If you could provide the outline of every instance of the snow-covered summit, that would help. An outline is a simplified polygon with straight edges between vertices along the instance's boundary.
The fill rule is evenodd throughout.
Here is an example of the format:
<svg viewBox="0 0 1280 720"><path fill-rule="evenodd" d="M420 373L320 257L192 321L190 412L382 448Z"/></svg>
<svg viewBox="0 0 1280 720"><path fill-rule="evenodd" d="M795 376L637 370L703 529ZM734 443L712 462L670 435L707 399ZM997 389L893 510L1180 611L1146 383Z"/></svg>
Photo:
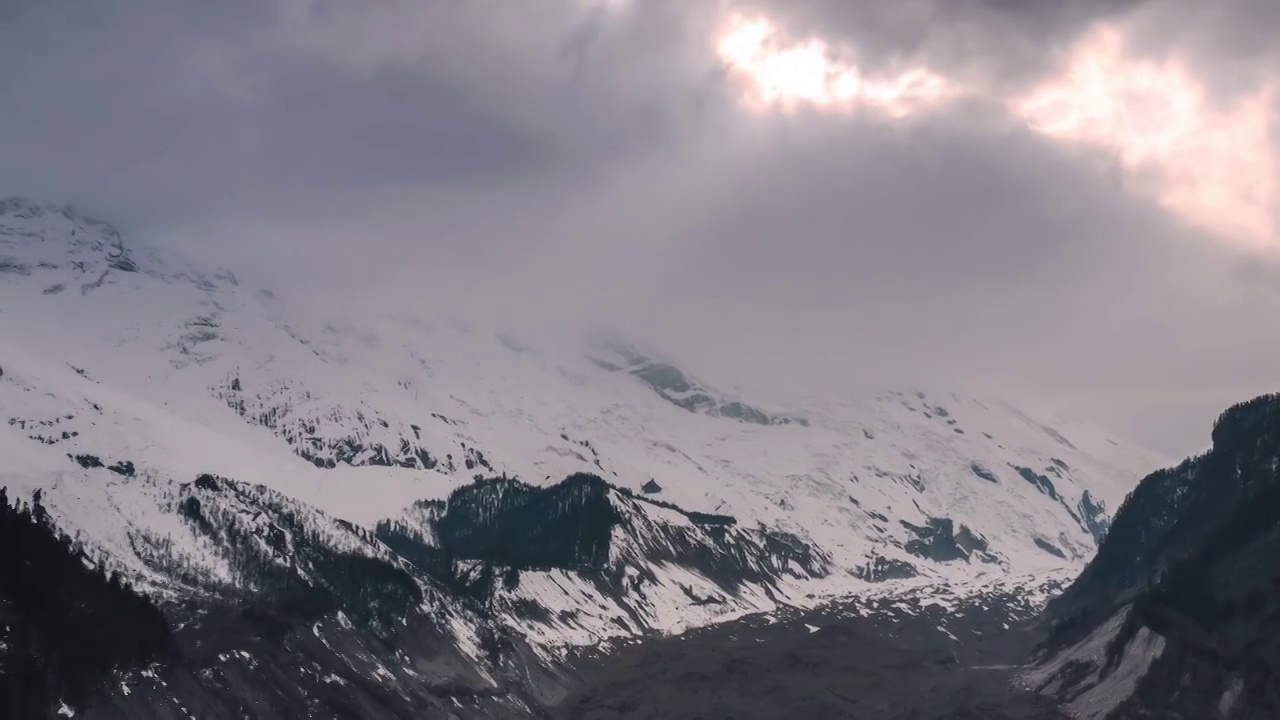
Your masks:
<svg viewBox="0 0 1280 720"><path fill-rule="evenodd" d="M232 531L206 527L182 506L188 496L207 504L222 496L190 484L206 475L271 492L271 502L312 528L298 535L322 543L355 543L371 558L392 555L376 528L409 528L414 542L436 549L467 515L447 511L479 477L513 483L512 497L580 519L593 507L619 517L607 534L607 568L529 563L516 585L491 578L495 606L544 644L682 627L782 602L807 603L838 594L880 592L881 583L991 583L1003 577L1078 568L1092 555L1115 507L1158 459L1090 427L1050 425L1001 402L946 392L888 391L857 397L828 397L802 407L755 392L729 393L619 339L570 345L488 331L422 315L355 317L295 305L271 292L242 287L232 274L124 242L110 225L29 201L5 200L0 205L0 441L9 462L0 480L16 499L39 490L52 518L97 558L162 594L233 585L244 574L217 544ZM577 501L544 506L537 493L582 472L614 487L608 503ZM553 532L527 507L499 532L506 542L531 542ZM452 574L468 563L503 564L490 548L459 543L472 557L445 556ZM729 558L750 577L720 577L707 558ZM236 524L265 543L277 533ZM787 557L822 558L799 571Z"/></svg>
<svg viewBox="0 0 1280 720"><path fill-rule="evenodd" d="M68 207L58 207L39 203L23 198L0 198L0 268L9 273L30 274L45 271L70 271L79 276L97 277L111 269L127 272L136 272L137 266L125 248L119 232L109 224L86 217Z"/></svg>

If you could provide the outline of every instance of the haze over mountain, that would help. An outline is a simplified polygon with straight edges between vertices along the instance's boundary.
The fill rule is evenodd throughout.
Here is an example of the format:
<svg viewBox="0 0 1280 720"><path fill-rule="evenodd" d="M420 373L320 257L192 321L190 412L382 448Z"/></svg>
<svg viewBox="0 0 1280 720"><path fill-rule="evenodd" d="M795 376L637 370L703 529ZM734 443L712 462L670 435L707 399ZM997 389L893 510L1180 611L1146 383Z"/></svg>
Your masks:
<svg viewBox="0 0 1280 720"><path fill-rule="evenodd" d="M16 717L912 717L929 718L1274 717L1279 688L1273 666L1274 422L1280 343L1271 328L1280 305L1280 7L1273 2L716 0L435 0L186 2L11 0L0 8L0 539L10 551L0 565L0 714Z"/></svg>
<svg viewBox="0 0 1280 720"><path fill-rule="evenodd" d="M531 713L554 703L566 680L530 680L530 674L555 674L571 649L677 631L747 614L812 607L837 598L902 597L944 609L998 592L1040 597L1078 572L1107 532L1112 511L1156 458L1091 427L1038 420L1000 399L892 387L863 397L832 392L808 401L727 392L613 335L552 343L414 311L401 317L326 316L167 251L130 244L113 226L65 208L14 198L0 200L0 333L23 340L0 353L6 497L17 501L16 534L47 531L51 558L63 551L147 597L168 615L167 638L141 666L95 637L121 691L93 692L103 669L74 666L40 593L73 581L52 561L17 566L6 583L8 625L33 634L2 638L11 664L39 657L51 679L19 698L22 710L66 704L78 713L165 712L192 706L202 715L406 714L452 706L478 715ZM339 682L371 687L336 704L319 688ZM156 612L121 618L147 636Z"/></svg>
<svg viewBox="0 0 1280 720"><path fill-rule="evenodd" d="M1274 6L1267 2L906 3L558 0L545 6L382 0L371 7L294 0L219 3L216 7L129 0L87 10L74 2L7 2L1 30L0 192L76 204L143 241L177 246L286 296L310 291L337 305L448 305L507 318L514 325L573 325L589 319L642 336L719 379L821 391L838 384L934 381L1039 397L1172 456L1195 451L1220 407L1273 388L1280 345L1260 328L1274 315L1275 105ZM771 22L757 52L735 17ZM1072 64L1089 52L1106 64L1105 85ZM832 90L853 76L867 80L866 92ZM1046 115L1045 106L1073 113L1077 127ZM1188 171L1204 191L1188 200ZM1057 106L1052 90L1078 84Z"/></svg>

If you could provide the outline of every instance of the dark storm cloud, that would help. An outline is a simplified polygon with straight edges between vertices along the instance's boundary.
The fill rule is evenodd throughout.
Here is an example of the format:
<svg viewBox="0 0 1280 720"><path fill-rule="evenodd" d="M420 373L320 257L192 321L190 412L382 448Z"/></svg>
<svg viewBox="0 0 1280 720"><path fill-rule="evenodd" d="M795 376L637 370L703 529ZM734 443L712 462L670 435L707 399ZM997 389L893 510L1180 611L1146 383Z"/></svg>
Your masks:
<svg viewBox="0 0 1280 720"><path fill-rule="evenodd" d="M4 32L4 185L34 191L49 189L146 211L188 213L314 199L335 190L434 183L519 174L544 161L549 151L536 131L488 105L493 100L457 74L412 71L388 62L358 69L342 47L327 48L333 56L311 54L307 38L294 38L286 5L222 2L215 11L194 3L124 3L119 12L82 13L57 2L21 10ZM376 37L359 37L356 42L376 43Z"/></svg>
<svg viewBox="0 0 1280 720"><path fill-rule="evenodd" d="M762 378L796 391L922 378L1055 394L1151 443L1178 449L1199 440L1218 406L1280 382L1280 344L1264 332L1279 309L1274 283L1253 258L1190 228L1129 187L1100 157L1036 137L1003 114L1000 95L1055 73L1062 52L1098 22L1123 22L1141 51L1185 53L1216 91L1252 87L1267 72L1279 21L1274 3L942 0L554 1L445 0L172 2L129 0L86 6L66 0L11 0L0 11L0 190L81 202L146 237L225 261L263 285L321 288L372 304L448 296L455 304L531 327L546 319L617 323L660 341L713 377ZM873 114L751 113L737 103L739 88L714 56L713 33L728 11L764 13L796 37L820 37L844 58L873 71L921 63L985 90L899 123Z"/></svg>
<svg viewBox="0 0 1280 720"><path fill-rule="evenodd" d="M593 8L567 0L539 5L478 0L384 1L360 4L304 0L210 3L125 0L84 10L78 2L8 4L0 36L0 191L73 199L136 230L188 227L197 235L235 235L251 250L260 243L243 223L270 221L282 236L311 237L317 253L329 239L343 252L345 240L302 228L364 215L363 241L376 253L381 235L394 245L410 235L511 239L511 228L554 212L566 197L588 188L620 158L678 137L683 115L699 112L699 87L687 83L690 51L706 57L705 49L678 30L690 15L673 2L653 3L620 21L604 4Z"/></svg>

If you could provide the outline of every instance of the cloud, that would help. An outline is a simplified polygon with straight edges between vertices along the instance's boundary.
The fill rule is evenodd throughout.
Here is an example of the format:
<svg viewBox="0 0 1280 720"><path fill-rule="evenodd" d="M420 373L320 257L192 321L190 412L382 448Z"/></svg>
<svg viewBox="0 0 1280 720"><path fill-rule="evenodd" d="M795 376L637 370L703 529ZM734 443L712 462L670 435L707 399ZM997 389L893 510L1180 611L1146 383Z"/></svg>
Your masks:
<svg viewBox="0 0 1280 720"><path fill-rule="evenodd" d="M660 343L708 375L803 392L920 380L1053 396L1148 442L1173 449L1197 443L1218 406L1276 384L1280 345L1265 332L1277 308L1274 262L1275 100L1260 93L1276 76L1275 3L1240 0L1230 3L778 0L554 0L535 4L482 0L377 0L356 5L325 0L233 0L217 3L121 0L87 9L69 0L16 0L0 8L0 191L75 200L140 236L231 265L248 281L302 294L314 288L374 307L441 302L519 326L615 324ZM1148 78L1136 88L1166 102L1147 125L1134 125L1134 85L1090 83L1081 61L1105 58L1102 76Z"/></svg>
<svg viewBox="0 0 1280 720"><path fill-rule="evenodd" d="M1177 58L1144 59L1127 56L1121 30L1101 25L1077 43L1062 74L1010 101L1011 113L1027 118L1033 129L1065 142L1084 143L1113 153L1121 170L1136 179L1166 209L1229 240L1270 248L1280 240L1276 219L1280 190L1277 150L1273 137L1279 98L1277 78L1265 78L1246 95L1227 103L1213 98L1205 82Z"/></svg>
<svg viewBox="0 0 1280 720"><path fill-rule="evenodd" d="M1029 88L1015 92L998 82L965 83L963 67L940 72L928 66L929 55L871 76L821 39L790 37L767 17L732 13L717 38L717 51L744 86L742 102L756 111L790 111L799 105L835 112L869 110L900 119L922 110L931 111L961 95L1003 102L1009 114L1040 133L1067 144L1084 144L1108 153L1131 184L1189 223L1208 228L1228 240L1266 247L1280 241L1276 218L1280 195L1279 153L1272 140L1280 94L1275 77L1260 77L1244 96L1227 101L1219 97L1178 52L1164 47L1146 58L1127 40L1124 25L1144 25L1139 21L1098 22L1071 43L1058 67L1052 67Z"/></svg>
<svg viewBox="0 0 1280 720"><path fill-rule="evenodd" d="M905 0L896 3L840 2L833 0L755 0L736 4L745 11L768 16L797 36L822 38L841 49L857 64L871 66L907 62L943 69L968 85L1011 87L1031 81L1051 70L1057 54L1093 25L1127 15L1141 4L1135 0L1082 0L1078 2L1009 2L1005 0Z"/></svg>
<svg viewBox="0 0 1280 720"><path fill-rule="evenodd" d="M750 87L745 100L760 110L778 105L789 110L801 102L826 109L847 110L866 108L896 118L905 118L918 109L933 106L961 92L960 88L943 76L925 67L901 68L881 76L868 76L853 63L843 62L832 54L825 43L817 39L798 40L787 38L784 32L768 19L762 16L750 17L734 13L725 20L716 40L717 52L731 71Z"/></svg>

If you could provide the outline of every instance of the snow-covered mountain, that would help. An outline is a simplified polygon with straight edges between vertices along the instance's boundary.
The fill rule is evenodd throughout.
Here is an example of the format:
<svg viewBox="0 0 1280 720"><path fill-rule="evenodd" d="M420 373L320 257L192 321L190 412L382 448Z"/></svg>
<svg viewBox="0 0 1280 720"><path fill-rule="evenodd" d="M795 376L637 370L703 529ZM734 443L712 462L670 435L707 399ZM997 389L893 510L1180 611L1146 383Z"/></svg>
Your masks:
<svg viewBox="0 0 1280 720"><path fill-rule="evenodd" d="M312 643L304 655L346 657L340 671L315 658L316 689L339 682L411 683L387 658L426 672L397 653L455 657L437 684L457 707L496 702L565 646L674 630L786 604L808 605L839 595L899 591L902 585L968 587L1043 573L1071 574L1090 559L1122 498L1160 459L1087 426L1038 421L1003 402L940 392L900 391L802 401L718 390L672 361L613 337L568 343L475 328L424 312L362 317L292 305L268 289L243 287L231 272L201 267L169 252L126 244L113 227L62 208L12 198L0 202L0 479L11 502L29 502L93 564L117 573L167 608L188 607L183 627L195 628L211 609L298 595ZM430 627L431 650L404 633ZM351 649L370 640L355 630L373 633L384 651ZM330 648L326 626L348 645ZM272 706L288 715L296 698Z"/></svg>

